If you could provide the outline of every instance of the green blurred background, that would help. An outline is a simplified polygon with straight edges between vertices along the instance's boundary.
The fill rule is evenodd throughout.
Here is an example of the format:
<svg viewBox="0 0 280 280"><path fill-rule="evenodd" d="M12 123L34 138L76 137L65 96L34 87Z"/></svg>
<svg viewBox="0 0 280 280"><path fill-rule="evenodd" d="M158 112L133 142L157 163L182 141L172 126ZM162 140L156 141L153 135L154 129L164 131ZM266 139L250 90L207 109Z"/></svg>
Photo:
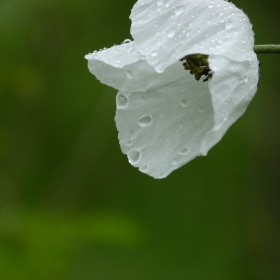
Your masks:
<svg viewBox="0 0 280 280"><path fill-rule="evenodd" d="M156 180L140 172L129 164L119 147L114 120L116 90L101 84L89 73L84 55L95 50L117 44L130 37L130 25L129 14L135 0L41 0L0 0L0 59L1 63L0 92L0 280L36 279L41 280L79 279L108 280L205 280L280 280L280 152L279 148L280 86L279 71L280 55L259 55L262 73L258 91L244 116L233 125L220 143L211 150L207 157L198 158L174 172L166 179ZM280 43L279 1L237 0L233 2L248 14L256 35L256 43Z"/></svg>

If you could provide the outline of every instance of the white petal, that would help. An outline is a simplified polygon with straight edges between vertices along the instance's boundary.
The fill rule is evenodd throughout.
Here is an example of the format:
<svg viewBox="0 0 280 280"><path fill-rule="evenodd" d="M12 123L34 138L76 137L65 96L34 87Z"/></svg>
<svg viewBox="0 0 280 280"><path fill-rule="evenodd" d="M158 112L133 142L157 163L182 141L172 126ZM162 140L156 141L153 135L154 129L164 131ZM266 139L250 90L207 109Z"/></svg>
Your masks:
<svg viewBox="0 0 280 280"><path fill-rule="evenodd" d="M119 140L123 152L128 155L129 162L134 166L139 167L139 170L156 178L164 178L173 171L197 156L204 155L220 140L227 130L244 112L249 102L255 94L258 78L256 61L239 63L228 59L222 56L213 56L210 62L216 72L211 80L207 82L197 81L186 70L181 71L186 74L181 76L175 81L159 87L143 92L128 93L120 91L117 96L117 105L116 122L119 133ZM182 63L178 62L170 67L169 71Z"/></svg>
<svg viewBox="0 0 280 280"><path fill-rule="evenodd" d="M185 75L177 80L164 86L149 90L146 93L140 92L131 93L127 92L119 92L117 96L117 106L116 121L119 132L119 138L122 150L127 155L129 160L132 165L139 167L140 171L148 174L156 178L164 178L171 172L195 157L201 154L200 150L207 134L214 126L213 117L214 116L210 92L207 83L197 82L192 76L182 69Z"/></svg>
<svg viewBox="0 0 280 280"><path fill-rule="evenodd" d="M221 0L210 1L204 0L187 0L183 1L171 0L160 1L150 0L139 0L133 8L130 17L132 21L131 33L134 39L140 53L144 55L148 63L152 65L158 72L163 72L165 68L171 65L186 55L195 53L212 54L221 54L233 60L245 60L253 51L254 35L249 20L242 10L238 9L231 3Z"/></svg>
<svg viewBox="0 0 280 280"><path fill-rule="evenodd" d="M133 42L129 42L131 43L119 45L114 47L89 54L85 57L88 61L88 66L91 73L103 83L115 88L119 90L131 92L142 91L163 85L167 82L171 82L186 73L182 69L182 65L179 65L171 70L167 69L163 75L159 75L144 59L144 58L137 50L137 48Z"/></svg>
<svg viewBox="0 0 280 280"><path fill-rule="evenodd" d="M250 59L238 62L223 56L216 56L214 55L209 57L210 66L214 73L213 77L209 85L214 110L215 114L214 118L216 131L223 126L226 126L225 130L233 123L245 112L247 106L256 92L259 78L258 75L258 62L254 53Z"/></svg>

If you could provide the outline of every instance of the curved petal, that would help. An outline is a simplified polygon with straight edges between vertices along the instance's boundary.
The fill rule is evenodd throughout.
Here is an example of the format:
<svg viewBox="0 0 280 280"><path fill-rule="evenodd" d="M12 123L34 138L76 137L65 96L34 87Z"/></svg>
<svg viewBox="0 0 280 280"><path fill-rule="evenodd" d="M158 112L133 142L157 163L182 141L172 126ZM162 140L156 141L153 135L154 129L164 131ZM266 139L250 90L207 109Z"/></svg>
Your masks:
<svg viewBox="0 0 280 280"><path fill-rule="evenodd" d="M183 1L171 0L139 0L133 8L130 17L132 21L131 33L134 39L140 53L145 56L147 62L155 68L157 72L162 72L169 66L183 57L189 54L201 53L210 55L221 54L233 60L243 61L253 52L254 34L248 18L243 11L234 6L233 4L223 0L187 0Z"/></svg>
<svg viewBox="0 0 280 280"><path fill-rule="evenodd" d="M122 150L128 157L130 163L134 166L139 167L139 170L156 178L164 178L173 171L197 156L206 154L222 137L231 125L245 112L246 108L256 91L258 78L258 68L255 61L236 62L222 56L212 56L210 62L215 70L215 74L209 82L196 81L193 76L183 70L185 74L174 81L145 92L136 92L132 93L120 91L117 96L117 110L115 119L119 133L119 139ZM175 65L182 64L178 61Z"/></svg>
<svg viewBox="0 0 280 280"><path fill-rule="evenodd" d="M88 61L88 66L91 73L103 83L119 90L131 92L142 91L163 85L167 82L171 82L181 76L185 75L185 71L182 71L182 65L175 64L176 66L165 71L163 75L160 75L145 61L143 56L138 51L133 41L129 43L115 46L111 48L102 50L98 52L94 52L85 56Z"/></svg>
<svg viewBox="0 0 280 280"><path fill-rule="evenodd" d="M213 119L214 115L209 87L206 83L199 83L190 75L185 75L177 80L163 86L149 90L145 93L141 92L130 93L120 91L117 96L117 110L115 119L119 133L119 140L123 152L128 155L129 162L134 166L139 167L139 170L156 178L163 178L176 169L202 153L201 148L207 134L213 127L214 123Z"/></svg>
<svg viewBox="0 0 280 280"><path fill-rule="evenodd" d="M258 62L254 53L250 59L242 61L235 61L220 55L214 55L209 57L210 64L214 73L213 77L209 84L213 106L215 114L214 118L216 130L221 128L222 126L226 126L226 130L233 123L245 112L247 106L256 92L259 78L258 75Z"/></svg>

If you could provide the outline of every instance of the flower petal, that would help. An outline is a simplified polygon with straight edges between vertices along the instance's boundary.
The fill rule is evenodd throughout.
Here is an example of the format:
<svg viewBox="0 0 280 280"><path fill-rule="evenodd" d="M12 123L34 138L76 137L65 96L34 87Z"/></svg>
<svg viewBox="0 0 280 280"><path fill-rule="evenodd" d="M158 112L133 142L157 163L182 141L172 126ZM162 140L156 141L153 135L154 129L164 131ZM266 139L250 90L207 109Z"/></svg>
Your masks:
<svg viewBox="0 0 280 280"><path fill-rule="evenodd" d="M131 33L134 39L140 53L145 56L147 62L155 68L157 72L162 72L169 66L183 57L189 54L201 53L210 55L221 54L233 60L241 61L247 59L247 55L253 53L254 34L248 18L243 11L234 6L233 4L223 0L187 0L183 1L171 0L160 1L150 0L139 0L133 8L130 17L132 21Z"/></svg>
<svg viewBox="0 0 280 280"><path fill-rule="evenodd" d="M111 48L92 53L85 56L88 61L88 66L91 73L103 83L119 90L131 92L142 91L163 85L167 82L171 82L181 76L185 76L185 71L182 71L182 65L178 65L174 68L170 68L165 71L163 75L159 75L144 59L145 59L138 51L133 41L129 43L115 46Z"/></svg>
<svg viewBox="0 0 280 280"><path fill-rule="evenodd" d="M236 62L222 56L212 56L210 62L216 72L212 79L207 82L197 81L187 71L181 70L185 73L184 77L178 75L178 79L163 86L151 89L146 92L128 92L120 91L117 96L116 124L119 131L119 139L122 150L128 157L130 163L134 166L139 167L139 170L156 178L164 178L174 170L200 155L205 155L222 137L228 129L243 113L256 91L258 78L256 61ZM182 63L177 62L169 71L171 70Z"/></svg>
<svg viewBox="0 0 280 280"><path fill-rule="evenodd" d="M214 115L210 92L207 83L198 82L189 74L182 70L186 74L175 81L163 86L149 90L145 93L141 92L130 93L120 91L117 96L117 103L116 122L119 133L120 144L123 152L128 155L129 162L133 165L139 167L139 170L156 178L163 178L176 169L202 153L201 148L207 134L213 127L214 123L213 119Z"/></svg>
<svg viewBox="0 0 280 280"><path fill-rule="evenodd" d="M226 126L225 130L233 123L245 112L247 106L256 92L259 78L258 75L258 62L254 53L251 59L240 61L235 61L220 55L215 55L209 56L209 61L214 74L212 80L209 84L213 106L215 114L214 118L215 124L215 130L220 129L222 126Z"/></svg>

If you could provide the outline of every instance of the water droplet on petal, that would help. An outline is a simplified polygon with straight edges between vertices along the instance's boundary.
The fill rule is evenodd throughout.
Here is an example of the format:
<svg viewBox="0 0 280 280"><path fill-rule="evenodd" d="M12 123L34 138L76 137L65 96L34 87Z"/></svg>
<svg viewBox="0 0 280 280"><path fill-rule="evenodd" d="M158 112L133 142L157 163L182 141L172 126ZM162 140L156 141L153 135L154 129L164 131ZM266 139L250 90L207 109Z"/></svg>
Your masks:
<svg viewBox="0 0 280 280"><path fill-rule="evenodd" d="M130 43L132 41L129 39L125 39L123 42L123 44Z"/></svg>
<svg viewBox="0 0 280 280"><path fill-rule="evenodd" d="M189 153L189 148L186 147L186 148L181 149L179 153L182 155L185 155Z"/></svg>
<svg viewBox="0 0 280 280"><path fill-rule="evenodd" d="M130 53L134 51L135 49L136 48L132 46L127 49L127 53Z"/></svg>
<svg viewBox="0 0 280 280"><path fill-rule="evenodd" d="M208 5L208 8L213 8L213 5Z"/></svg>
<svg viewBox="0 0 280 280"><path fill-rule="evenodd" d="M147 172L149 168L149 165L146 164L142 166L138 169L143 172Z"/></svg>
<svg viewBox="0 0 280 280"><path fill-rule="evenodd" d="M200 107L196 110L200 113L202 113L206 110L205 109L204 107Z"/></svg>
<svg viewBox="0 0 280 280"><path fill-rule="evenodd" d="M159 7L163 5L164 4L164 0L161 0L157 1L157 6L159 6Z"/></svg>
<svg viewBox="0 0 280 280"><path fill-rule="evenodd" d="M173 165L174 167L178 165L178 161L174 160L171 162L172 167Z"/></svg>
<svg viewBox="0 0 280 280"><path fill-rule="evenodd" d="M245 84L246 83L248 82L248 77L246 75L243 80Z"/></svg>
<svg viewBox="0 0 280 280"><path fill-rule="evenodd" d="M143 126L147 126L151 124L152 122L152 116L150 115L146 115L142 116L140 119L139 117L138 123L139 125L143 127Z"/></svg>
<svg viewBox="0 0 280 280"><path fill-rule="evenodd" d="M130 70L126 70L125 73L128 78L133 79L134 77L134 75L132 71Z"/></svg>
<svg viewBox="0 0 280 280"><path fill-rule="evenodd" d="M128 157L129 162L133 165L138 163L141 157L141 154L139 150L133 149L134 150L130 150L127 155Z"/></svg>
<svg viewBox="0 0 280 280"><path fill-rule="evenodd" d="M189 103L188 99L187 98L183 98L185 99L182 99L180 103L182 107L188 107Z"/></svg>
<svg viewBox="0 0 280 280"><path fill-rule="evenodd" d="M168 31L167 36L170 38L174 37L175 33L176 33L176 29L174 28L172 28Z"/></svg>
<svg viewBox="0 0 280 280"><path fill-rule="evenodd" d="M233 25L234 24L230 21L226 22L225 25L226 29L230 29Z"/></svg>
<svg viewBox="0 0 280 280"><path fill-rule="evenodd" d="M151 56L155 57L155 55L156 57L158 53L156 51L152 51L154 52L151 52Z"/></svg>
<svg viewBox="0 0 280 280"><path fill-rule="evenodd" d="M131 139L130 139L126 141L125 140L124 144L127 148L128 147L132 145L133 144L133 140Z"/></svg>
<svg viewBox="0 0 280 280"><path fill-rule="evenodd" d="M127 97L122 94L118 94L120 95L117 95L117 108L122 109L126 108L128 104L128 100Z"/></svg>
<svg viewBox="0 0 280 280"><path fill-rule="evenodd" d="M183 13L184 9L184 7L183 6L179 6L175 8L175 15L177 15L177 16Z"/></svg>

